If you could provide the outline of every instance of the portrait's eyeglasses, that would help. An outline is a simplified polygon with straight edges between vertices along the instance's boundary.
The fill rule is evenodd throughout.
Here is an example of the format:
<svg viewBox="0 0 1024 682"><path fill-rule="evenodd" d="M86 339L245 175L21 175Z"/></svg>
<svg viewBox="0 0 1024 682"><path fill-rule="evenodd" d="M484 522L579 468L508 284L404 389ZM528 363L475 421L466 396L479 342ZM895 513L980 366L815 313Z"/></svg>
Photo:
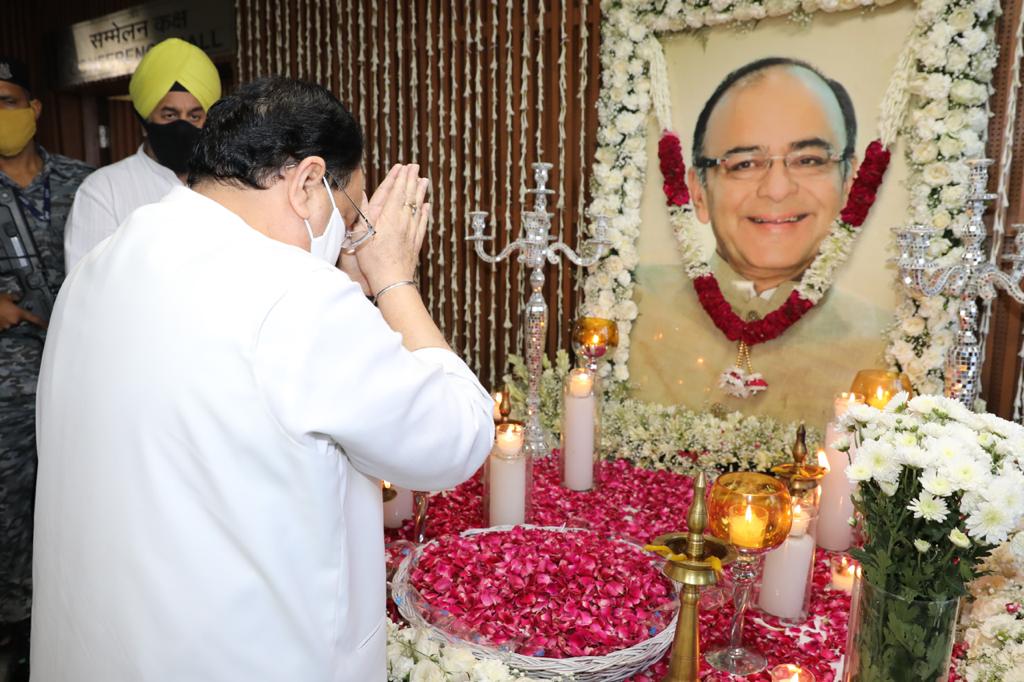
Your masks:
<svg viewBox="0 0 1024 682"><path fill-rule="evenodd" d="M342 248L347 251L351 251L357 248L375 235L376 230L354 201L333 177L325 172L330 186L335 187L341 192L353 207L358 215L357 226L348 226L345 237L342 243Z"/></svg>
<svg viewBox="0 0 1024 682"><path fill-rule="evenodd" d="M769 155L759 151L733 153L717 158L699 157L696 162L696 166L701 169L719 168L726 179L741 181L760 181L765 177L776 160L781 160L792 178L803 179L819 177L828 174L835 164L846 159L844 154L835 154L825 148L798 149L784 155Z"/></svg>

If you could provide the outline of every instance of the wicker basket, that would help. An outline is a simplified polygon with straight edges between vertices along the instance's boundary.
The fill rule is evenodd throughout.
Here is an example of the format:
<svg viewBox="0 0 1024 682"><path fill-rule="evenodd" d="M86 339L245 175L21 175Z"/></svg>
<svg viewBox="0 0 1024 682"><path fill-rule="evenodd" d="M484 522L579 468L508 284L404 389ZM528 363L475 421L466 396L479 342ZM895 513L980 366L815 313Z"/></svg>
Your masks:
<svg viewBox="0 0 1024 682"><path fill-rule="evenodd" d="M416 590L410 585L410 574L416 561L431 542L419 547L403 559L393 579L392 596L402 616L412 625L426 630L432 638L444 643L468 649L477 659L497 659L513 668L536 678L554 678L571 676L579 682L612 682L625 679L648 668L660 659L669 647L674 634L677 613L673 614L671 621L662 631L650 638L630 647L601 656L585 656L565 658L553 658L524 655L464 640L428 622L420 610ZM463 536L512 530L513 526L497 526L491 528L473 529L463 532ZM557 532L579 532L576 528L521 526Z"/></svg>

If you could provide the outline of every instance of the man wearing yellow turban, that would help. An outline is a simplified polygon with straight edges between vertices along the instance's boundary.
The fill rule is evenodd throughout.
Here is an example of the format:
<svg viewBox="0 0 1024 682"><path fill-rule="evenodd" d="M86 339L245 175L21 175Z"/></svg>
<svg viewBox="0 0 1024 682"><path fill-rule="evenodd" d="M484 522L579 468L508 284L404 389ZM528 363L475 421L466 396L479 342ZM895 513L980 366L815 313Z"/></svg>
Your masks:
<svg viewBox="0 0 1024 682"><path fill-rule="evenodd" d="M184 184L188 170L188 162L209 109L221 96L221 83L216 67L200 48L177 38L171 38L151 47L136 69L128 86L131 100L145 130L146 138L135 155L94 172L79 189L64 232L65 260L68 271L95 246L109 236L138 207L158 201L171 190Z"/></svg>

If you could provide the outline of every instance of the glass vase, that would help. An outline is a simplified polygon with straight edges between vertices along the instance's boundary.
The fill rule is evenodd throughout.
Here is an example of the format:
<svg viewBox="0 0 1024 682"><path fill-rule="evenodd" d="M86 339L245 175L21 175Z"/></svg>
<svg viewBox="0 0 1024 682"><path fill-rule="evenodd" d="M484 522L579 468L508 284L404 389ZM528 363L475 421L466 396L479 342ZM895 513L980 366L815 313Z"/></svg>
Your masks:
<svg viewBox="0 0 1024 682"><path fill-rule="evenodd" d="M843 682L948 682L960 598L936 601L908 600L886 591L861 578L855 584L851 604Z"/></svg>
<svg viewBox="0 0 1024 682"><path fill-rule="evenodd" d="M572 490L584 491L593 489L596 485L595 474L599 454L600 434L600 397L597 373L586 368L578 368L572 370L567 376L563 386L562 419L562 430L560 456L561 485Z"/></svg>

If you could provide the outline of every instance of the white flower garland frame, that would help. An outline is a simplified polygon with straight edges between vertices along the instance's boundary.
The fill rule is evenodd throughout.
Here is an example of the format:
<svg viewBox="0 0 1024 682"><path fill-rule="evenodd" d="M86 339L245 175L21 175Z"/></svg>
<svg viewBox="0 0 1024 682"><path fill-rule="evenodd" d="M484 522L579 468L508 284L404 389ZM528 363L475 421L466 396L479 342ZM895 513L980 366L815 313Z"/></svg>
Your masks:
<svg viewBox="0 0 1024 682"><path fill-rule="evenodd" d="M598 146L593 172L591 213L614 216L610 224L611 254L587 274L584 284L586 314L615 319L620 329L620 346L601 370L613 384L627 384L631 328L638 311L633 298L640 220L639 206L647 164L645 120L652 111L665 128L670 119L663 50L656 33L686 31L784 16L802 19L817 11L834 12L892 4L893 0L607 0L602 3L602 89L598 102ZM911 196L906 222L927 223L945 231L933 241L932 255L951 261L960 258L957 232L966 222L966 159L983 155L989 115L987 106L998 49L993 28L1000 9L996 0L920 0L914 26L883 101L878 134L885 144L899 136L906 141ZM907 295L897 308L886 356L895 368L907 373L918 393L941 393L945 353L954 342L955 307L947 297L919 298ZM815 289L828 286L815 278ZM693 248L685 238L680 247Z"/></svg>

